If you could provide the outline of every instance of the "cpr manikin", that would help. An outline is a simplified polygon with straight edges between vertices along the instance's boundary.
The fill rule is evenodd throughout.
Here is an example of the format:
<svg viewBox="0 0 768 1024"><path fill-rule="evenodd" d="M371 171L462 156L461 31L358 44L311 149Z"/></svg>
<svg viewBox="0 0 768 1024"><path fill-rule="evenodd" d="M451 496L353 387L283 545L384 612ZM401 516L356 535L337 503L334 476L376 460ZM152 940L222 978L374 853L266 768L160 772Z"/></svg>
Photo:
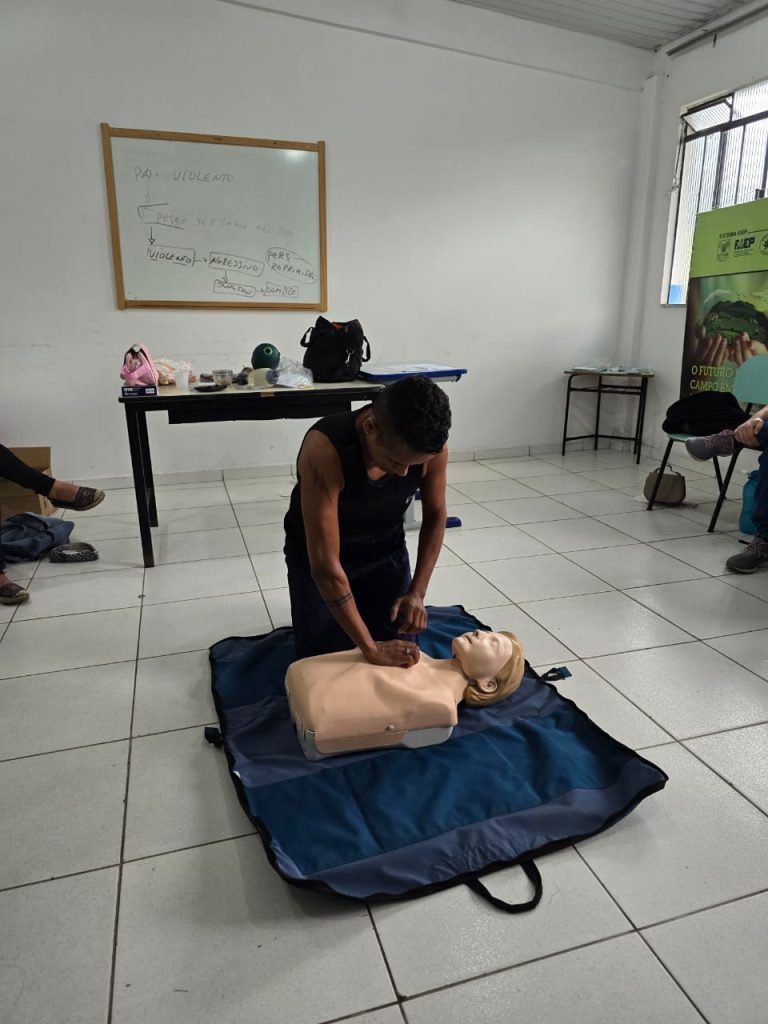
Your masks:
<svg viewBox="0 0 768 1024"><path fill-rule="evenodd" d="M291 713L305 754L312 760L349 751L394 746L420 747L448 740L457 721L457 705L463 700L470 705L492 704L510 695L519 686L524 670L524 657L519 640L512 633L476 631L455 638L452 643L453 659L434 659L422 653L417 663L408 668L372 665L356 649L301 659L290 665L285 682Z"/></svg>

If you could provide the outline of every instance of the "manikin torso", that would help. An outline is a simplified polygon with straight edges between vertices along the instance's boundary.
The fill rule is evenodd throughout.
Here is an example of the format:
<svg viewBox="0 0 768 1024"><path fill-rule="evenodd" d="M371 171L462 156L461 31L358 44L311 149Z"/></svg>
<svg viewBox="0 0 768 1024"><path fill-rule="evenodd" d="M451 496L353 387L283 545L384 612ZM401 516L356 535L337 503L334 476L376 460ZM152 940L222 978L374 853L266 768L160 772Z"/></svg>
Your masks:
<svg viewBox="0 0 768 1024"><path fill-rule="evenodd" d="M388 745L400 742L405 732L414 729L455 726L458 706L468 681L456 660L434 659L422 654L418 663L407 669L369 664L357 649L304 659L293 663L288 669L286 684L293 717L325 740L340 743L349 738L351 744L343 749L354 749L358 740L364 737L378 737Z"/></svg>
<svg viewBox="0 0 768 1024"><path fill-rule="evenodd" d="M458 721L457 708L473 675L498 671L511 655L512 645L503 635L477 632L453 641L455 657L450 659L434 659L422 653L418 662L409 668L371 665L357 649L297 660L289 667L285 681L291 712L301 738L311 734L311 748L316 750L315 756L352 750L401 744L418 745L444 741ZM407 736L422 733L421 742L408 742Z"/></svg>

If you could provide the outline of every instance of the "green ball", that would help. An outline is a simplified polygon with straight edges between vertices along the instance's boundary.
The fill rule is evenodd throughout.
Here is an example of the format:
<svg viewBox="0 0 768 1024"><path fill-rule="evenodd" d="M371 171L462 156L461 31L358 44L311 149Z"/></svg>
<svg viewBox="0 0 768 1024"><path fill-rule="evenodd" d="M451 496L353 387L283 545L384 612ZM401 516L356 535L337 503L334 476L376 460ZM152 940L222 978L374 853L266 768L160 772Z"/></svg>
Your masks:
<svg viewBox="0 0 768 1024"><path fill-rule="evenodd" d="M251 364L254 369L263 368L273 369L278 367L280 359L280 351L273 345L268 343L264 343L257 346L254 350L252 356Z"/></svg>

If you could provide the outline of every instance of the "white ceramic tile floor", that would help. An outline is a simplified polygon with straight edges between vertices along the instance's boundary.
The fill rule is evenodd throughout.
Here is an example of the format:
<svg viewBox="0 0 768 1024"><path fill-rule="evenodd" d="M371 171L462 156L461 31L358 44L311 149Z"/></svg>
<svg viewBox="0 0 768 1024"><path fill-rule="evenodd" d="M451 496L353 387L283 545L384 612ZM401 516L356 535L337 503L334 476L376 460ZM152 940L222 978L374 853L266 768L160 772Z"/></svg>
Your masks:
<svg viewBox="0 0 768 1024"><path fill-rule="evenodd" d="M510 524L529 523L580 518L581 512L549 497L543 496L538 498L515 498L485 503L487 508Z"/></svg>
<svg viewBox="0 0 768 1024"><path fill-rule="evenodd" d="M95 543L103 557L96 564L13 566L12 578L32 582L29 604L0 610L0 1019L18 1024L199 1024L215 1018L219 1024L325 1024L343 1017L358 1024L494 1024L518 1017L544 1024L762 1022L765 1018L765 894L768 879L768 571L749 577L725 576L724 559L739 549L737 534L698 535L706 508L645 513L633 499L650 467L621 452L600 451L451 464L450 506L466 525L450 532L427 601L462 604L491 626L516 632L535 666L567 665L574 675L556 685L605 730L659 764L671 776L667 787L603 834L540 860L546 898L534 913L511 919L461 887L414 901L370 908L290 889L273 873L226 776L222 755L202 742L201 727L214 719L206 647L227 635L254 635L289 621L286 573L277 542L291 477L269 476L158 488L157 550L180 560L142 570L131 490L113 491L95 513L76 517L77 536ZM528 884L515 867L492 876L490 889L520 899ZM736 502L727 504L719 526L736 527ZM711 485L685 468L706 498Z"/></svg>
<svg viewBox="0 0 768 1024"><path fill-rule="evenodd" d="M559 554L551 553L524 558L502 558L494 561L482 560L475 563L475 569L512 602L535 601L548 598L563 597L609 591L612 587Z"/></svg>
<svg viewBox="0 0 768 1024"><path fill-rule="evenodd" d="M197 562L205 559L234 557L246 554L246 547L240 527L224 528L184 532L159 534L154 542L155 560L156 565Z"/></svg>
<svg viewBox="0 0 768 1024"><path fill-rule="evenodd" d="M556 496L600 490L603 486L582 474L567 472L552 473L529 478L529 485L541 494Z"/></svg>

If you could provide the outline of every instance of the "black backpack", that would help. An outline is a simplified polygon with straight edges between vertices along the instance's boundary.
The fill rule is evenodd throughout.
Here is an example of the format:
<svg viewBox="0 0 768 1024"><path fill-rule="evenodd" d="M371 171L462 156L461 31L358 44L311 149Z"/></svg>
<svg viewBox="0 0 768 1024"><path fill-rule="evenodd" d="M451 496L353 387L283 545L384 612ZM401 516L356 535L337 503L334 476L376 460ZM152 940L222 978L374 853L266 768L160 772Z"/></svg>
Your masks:
<svg viewBox="0 0 768 1024"><path fill-rule="evenodd" d="M710 391L687 396L672 404L668 409L662 428L666 433L686 433L698 436L705 436L726 429L735 429L749 418L741 408L734 395L729 392L720 392Z"/></svg>
<svg viewBox="0 0 768 1024"><path fill-rule="evenodd" d="M333 323L319 316L314 326L308 329L301 340L301 346L306 348L302 365L311 370L315 381L333 383L353 380L357 378L363 362L370 360L370 346L359 320Z"/></svg>

